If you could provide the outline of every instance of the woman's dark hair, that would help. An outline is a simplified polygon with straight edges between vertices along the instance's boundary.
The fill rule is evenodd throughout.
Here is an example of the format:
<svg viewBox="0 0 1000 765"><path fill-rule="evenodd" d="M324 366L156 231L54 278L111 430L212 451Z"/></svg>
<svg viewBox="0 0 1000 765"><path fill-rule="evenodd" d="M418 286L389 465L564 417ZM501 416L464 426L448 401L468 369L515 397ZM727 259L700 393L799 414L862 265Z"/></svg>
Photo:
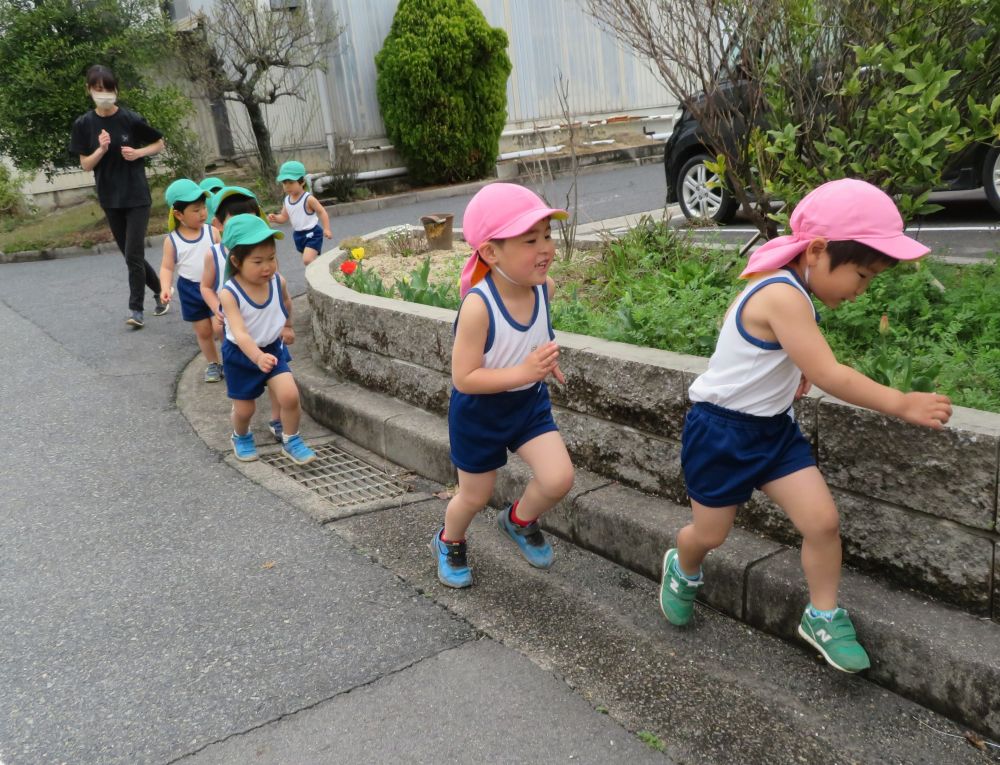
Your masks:
<svg viewBox="0 0 1000 765"><path fill-rule="evenodd" d="M852 264L862 267L870 267L874 265L882 264L889 268L896 265L898 261L874 248L854 240L827 241L827 250L830 257L830 267L831 271L845 264Z"/></svg>
<svg viewBox="0 0 1000 765"><path fill-rule="evenodd" d="M227 276L232 272L238 273L242 266L243 262L255 248L267 242L272 242L276 241L273 235L255 244L246 244L236 245L228 251L229 257L227 264Z"/></svg>
<svg viewBox="0 0 1000 765"><path fill-rule="evenodd" d="M217 207L215 216L219 221L224 223L229 217L240 214L247 214L260 215L261 211L258 203L255 199L239 194L231 194L221 201Z"/></svg>
<svg viewBox="0 0 1000 765"><path fill-rule="evenodd" d="M102 65L93 65L87 69L86 78L87 87L91 88L98 85L107 91L118 91L118 81L111 69Z"/></svg>

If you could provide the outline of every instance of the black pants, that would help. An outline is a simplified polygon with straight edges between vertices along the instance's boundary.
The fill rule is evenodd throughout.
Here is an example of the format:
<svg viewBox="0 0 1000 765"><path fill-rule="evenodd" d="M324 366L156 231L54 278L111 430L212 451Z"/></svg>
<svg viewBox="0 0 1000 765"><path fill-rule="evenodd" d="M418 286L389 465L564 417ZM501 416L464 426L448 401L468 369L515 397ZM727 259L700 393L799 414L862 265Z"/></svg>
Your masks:
<svg viewBox="0 0 1000 765"><path fill-rule="evenodd" d="M128 271L129 289L129 311L143 311L144 295L144 286L148 286L155 296L159 296L161 288L160 280L157 272L145 259L145 240L150 214L150 206L126 208L104 208L105 215L119 249L123 252Z"/></svg>

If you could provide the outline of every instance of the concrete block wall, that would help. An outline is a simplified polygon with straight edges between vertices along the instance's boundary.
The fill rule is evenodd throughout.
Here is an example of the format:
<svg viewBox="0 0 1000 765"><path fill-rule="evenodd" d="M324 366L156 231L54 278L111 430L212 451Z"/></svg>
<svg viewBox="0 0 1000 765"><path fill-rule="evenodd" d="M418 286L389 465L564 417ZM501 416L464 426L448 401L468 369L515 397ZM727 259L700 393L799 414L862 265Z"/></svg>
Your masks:
<svg viewBox="0 0 1000 765"><path fill-rule="evenodd" d="M851 565L1000 622L1000 565L996 565L1000 414L957 408L951 424L942 431L931 431L851 406L818 392L796 403L796 417L813 445L840 511L845 558ZM597 474L682 504L687 501L680 463L680 435L687 407L686 389L707 364L705 359L560 332L557 336L567 385L550 384L556 419L575 464ZM454 311L357 294L331 277L329 255L310 266L307 275L316 348L323 364L344 378L443 416L447 411L450 389L450 359ZM758 491L739 515L737 523L777 541L798 545L798 536L782 512Z"/></svg>

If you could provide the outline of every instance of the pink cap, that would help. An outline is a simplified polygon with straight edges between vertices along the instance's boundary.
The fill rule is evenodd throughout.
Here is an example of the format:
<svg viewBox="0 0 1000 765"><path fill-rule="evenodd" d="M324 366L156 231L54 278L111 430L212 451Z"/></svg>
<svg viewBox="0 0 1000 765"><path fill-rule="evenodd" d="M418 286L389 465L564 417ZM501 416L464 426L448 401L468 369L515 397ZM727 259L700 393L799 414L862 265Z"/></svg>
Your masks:
<svg viewBox="0 0 1000 765"><path fill-rule="evenodd" d="M550 217L560 220L569 218L566 210L548 207L543 200L530 190L520 185L507 183L491 183L480 190L469 203L463 216L462 229L464 239L474 250L464 267L461 275L460 294L463 299L470 289L488 273L489 267L478 255L479 248L491 240L504 239L525 233L540 220Z"/></svg>
<svg viewBox="0 0 1000 765"><path fill-rule="evenodd" d="M890 257L899 260L912 260L927 254L931 249L903 233L904 224L896 205L887 194L872 184L856 179L840 179L823 184L805 196L794 209L789 221L792 234L769 240L751 255L741 278L757 273L775 270L787 264L805 250L813 239L820 238L832 241L854 240L869 246Z"/></svg>

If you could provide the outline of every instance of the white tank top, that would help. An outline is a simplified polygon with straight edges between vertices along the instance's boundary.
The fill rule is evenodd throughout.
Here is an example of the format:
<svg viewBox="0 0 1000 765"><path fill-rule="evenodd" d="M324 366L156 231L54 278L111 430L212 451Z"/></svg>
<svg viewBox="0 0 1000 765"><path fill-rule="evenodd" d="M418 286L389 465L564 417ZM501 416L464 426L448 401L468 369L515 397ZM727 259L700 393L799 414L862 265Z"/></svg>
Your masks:
<svg viewBox="0 0 1000 765"><path fill-rule="evenodd" d="M192 240L184 239L177 230L169 233L170 238L175 250L175 259L178 275L188 280L200 283L204 267L204 257L212 245L212 235L210 226L203 224L198 238Z"/></svg>
<svg viewBox="0 0 1000 765"><path fill-rule="evenodd" d="M217 293L222 287L225 273L226 263L228 259L228 252L221 243L212 244L210 251L215 264L216 274L214 283L212 289Z"/></svg>
<svg viewBox="0 0 1000 765"><path fill-rule="evenodd" d="M280 276L276 273L269 285L268 297L263 304L256 304L248 297L235 279L229 279L222 288L231 292L235 297L248 332L258 347L266 347L280 338L282 329L288 317L283 303ZM236 343L228 320L225 324L225 338L231 342Z"/></svg>
<svg viewBox="0 0 1000 765"><path fill-rule="evenodd" d="M489 315L489 327L484 353L483 367L491 369L509 368L518 365L536 348L554 338L550 320L547 288L545 284L534 287L535 305L532 317L528 325L519 324L510 316L494 283L492 273L469 292L476 293L485 301ZM538 384L530 383L509 390L525 390Z"/></svg>
<svg viewBox="0 0 1000 765"><path fill-rule="evenodd" d="M308 212L306 205L307 200L310 196L310 192L304 192L300 198L294 204L290 202L290 198L287 194L284 199L284 207L288 214L292 226L295 231L308 231L313 229L319 222L318 216L314 213Z"/></svg>
<svg viewBox="0 0 1000 765"><path fill-rule="evenodd" d="M725 319L708 370L697 378L689 389L689 399L694 402L707 402L735 411L758 416L772 416L790 409L801 378L800 371L778 342L768 342L750 335L742 323L742 311L748 298L764 286L776 283L791 284L799 290L815 312L809 293L793 272L787 270L783 273L761 278L748 284L738 297Z"/></svg>

